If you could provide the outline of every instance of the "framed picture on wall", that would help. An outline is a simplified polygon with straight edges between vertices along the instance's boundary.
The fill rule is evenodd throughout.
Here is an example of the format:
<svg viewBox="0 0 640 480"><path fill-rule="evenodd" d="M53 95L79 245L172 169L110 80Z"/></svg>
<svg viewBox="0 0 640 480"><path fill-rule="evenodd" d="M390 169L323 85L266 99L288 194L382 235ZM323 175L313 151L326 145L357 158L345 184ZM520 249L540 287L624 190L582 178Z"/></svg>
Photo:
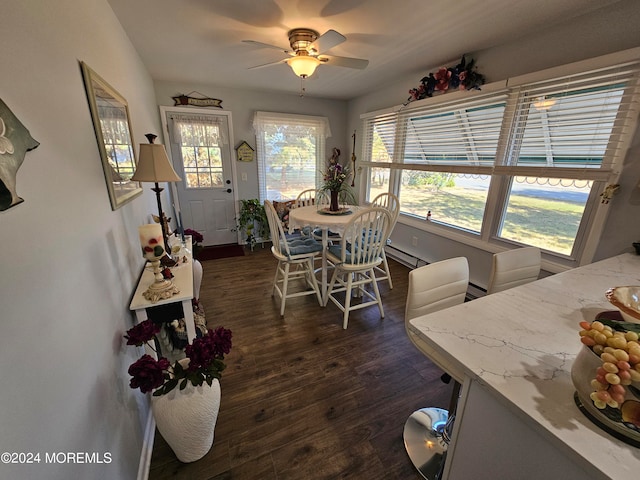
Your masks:
<svg viewBox="0 0 640 480"><path fill-rule="evenodd" d="M141 184L130 180L138 166L132 139L133 138L127 101L112 87L85 63L81 61L81 66L90 110L100 154L112 210L117 209L141 194L143 190Z"/></svg>

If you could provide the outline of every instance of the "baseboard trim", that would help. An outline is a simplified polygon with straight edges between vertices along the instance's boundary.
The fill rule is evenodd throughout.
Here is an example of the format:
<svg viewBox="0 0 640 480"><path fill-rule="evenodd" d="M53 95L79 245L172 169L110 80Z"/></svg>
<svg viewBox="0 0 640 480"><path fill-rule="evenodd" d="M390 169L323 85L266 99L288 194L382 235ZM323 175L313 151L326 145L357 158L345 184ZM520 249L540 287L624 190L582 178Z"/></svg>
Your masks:
<svg viewBox="0 0 640 480"><path fill-rule="evenodd" d="M139 466L137 480L148 480L152 455L155 436L156 423L151 411L149 410L144 434Z"/></svg>
<svg viewBox="0 0 640 480"><path fill-rule="evenodd" d="M429 262L411 253L406 252L391 245L387 245L386 250L387 257L391 258L403 265L409 268L413 269L429 264ZM470 282L469 284L465 301L469 301L486 295L486 290Z"/></svg>

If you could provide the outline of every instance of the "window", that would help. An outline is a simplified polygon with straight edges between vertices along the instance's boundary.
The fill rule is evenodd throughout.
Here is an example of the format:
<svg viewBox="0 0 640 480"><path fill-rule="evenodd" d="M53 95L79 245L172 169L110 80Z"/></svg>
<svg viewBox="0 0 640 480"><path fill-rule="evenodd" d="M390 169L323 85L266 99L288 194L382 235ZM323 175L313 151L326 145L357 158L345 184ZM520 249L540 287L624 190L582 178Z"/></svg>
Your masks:
<svg viewBox="0 0 640 480"><path fill-rule="evenodd" d="M429 212L432 223L442 229L443 235L450 231L484 242L503 242L537 246L558 257L570 261L577 259L585 248L586 234L596 214L599 194L607 183L616 182L615 166L620 165L637 112L632 102L640 97L638 82L639 62L631 63L537 82L515 79L503 84L486 85L479 93L459 92L428 99L408 106L363 116L365 137L363 164L368 167L367 197L371 198L382 191L391 191L399 195L403 217L424 220Z"/></svg>
<svg viewBox="0 0 640 480"><path fill-rule="evenodd" d="M220 187L224 186L222 151L223 144L227 143L220 125L221 120L214 117L191 115L184 115L172 114L174 125L174 141L179 145L183 164L185 188L190 189Z"/></svg>
<svg viewBox="0 0 640 480"><path fill-rule="evenodd" d="M506 96L503 92L476 98L472 103L467 100L430 109L429 112L399 112L399 122L406 128L402 164L425 165L425 170L403 170L399 189L401 205L419 204L422 208L411 212L423 218L431 211L431 219L447 225L480 234L490 180L491 167L495 161Z"/></svg>
<svg viewBox="0 0 640 480"><path fill-rule="evenodd" d="M254 121L257 143L258 178L261 200L295 199L301 191L319 187L321 180L321 173L325 163L325 139L331 135L328 120L324 117L272 113L268 112L256 112Z"/></svg>

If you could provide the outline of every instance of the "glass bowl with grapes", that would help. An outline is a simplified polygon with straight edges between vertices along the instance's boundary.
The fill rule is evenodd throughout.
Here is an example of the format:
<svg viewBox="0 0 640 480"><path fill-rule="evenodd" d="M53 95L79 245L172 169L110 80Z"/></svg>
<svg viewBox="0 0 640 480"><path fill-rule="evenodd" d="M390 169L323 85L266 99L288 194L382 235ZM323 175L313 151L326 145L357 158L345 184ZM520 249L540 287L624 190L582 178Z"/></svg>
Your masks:
<svg viewBox="0 0 640 480"><path fill-rule="evenodd" d="M586 414L615 436L635 446L640 447L640 323L629 322L617 311L601 312L594 321L580 321L579 339L583 345L572 366L571 375L581 407Z"/></svg>

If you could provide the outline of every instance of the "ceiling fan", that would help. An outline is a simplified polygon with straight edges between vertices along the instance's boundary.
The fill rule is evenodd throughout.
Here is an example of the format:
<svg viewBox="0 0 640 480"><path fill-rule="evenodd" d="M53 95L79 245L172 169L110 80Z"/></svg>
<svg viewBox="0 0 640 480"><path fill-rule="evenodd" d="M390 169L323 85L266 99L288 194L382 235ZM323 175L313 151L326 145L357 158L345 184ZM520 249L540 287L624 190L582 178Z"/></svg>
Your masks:
<svg viewBox="0 0 640 480"><path fill-rule="evenodd" d="M252 40L243 40L244 43L248 43L256 46L277 49L290 56L278 61L251 67L249 69L255 69L285 63L289 65L296 75L304 79L312 75L318 65L322 64L359 69L365 69L370 61L364 59L344 57L323 54L328 50L346 41L346 37L334 30L329 30L320 36L316 30L304 28L297 28L289 31L288 34L290 49L286 49L281 47Z"/></svg>

